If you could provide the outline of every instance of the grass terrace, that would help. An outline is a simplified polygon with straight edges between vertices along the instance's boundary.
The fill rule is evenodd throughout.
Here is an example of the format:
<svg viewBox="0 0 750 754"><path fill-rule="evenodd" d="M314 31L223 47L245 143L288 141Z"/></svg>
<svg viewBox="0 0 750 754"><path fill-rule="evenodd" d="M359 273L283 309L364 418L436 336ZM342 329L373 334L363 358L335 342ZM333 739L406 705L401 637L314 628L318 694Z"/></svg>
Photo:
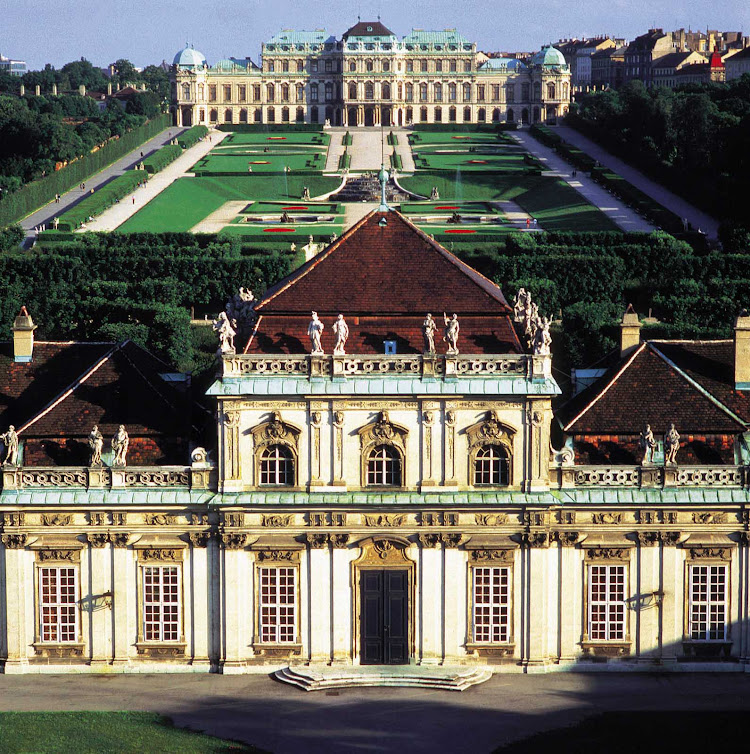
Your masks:
<svg viewBox="0 0 750 754"><path fill-rule="evenodd" d="M286 212L293 215L300 214L344 214L344 209L341 204L333 203L310 203L255 201L244 209L242 214L279 214Z"/></svg>

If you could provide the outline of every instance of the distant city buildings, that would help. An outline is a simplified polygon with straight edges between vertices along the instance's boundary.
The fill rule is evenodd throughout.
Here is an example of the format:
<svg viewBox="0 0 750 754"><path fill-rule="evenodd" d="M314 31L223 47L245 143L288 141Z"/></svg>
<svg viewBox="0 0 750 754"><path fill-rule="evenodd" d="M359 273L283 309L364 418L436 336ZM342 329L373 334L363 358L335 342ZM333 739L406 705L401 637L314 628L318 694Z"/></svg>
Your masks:
<svg viewBox="0 0 750 754"><path fill-rule="evenodd" d="M11 59L0 54L0 71L11 75L22 76L27 72L27 65L25 61Z"/></svg>

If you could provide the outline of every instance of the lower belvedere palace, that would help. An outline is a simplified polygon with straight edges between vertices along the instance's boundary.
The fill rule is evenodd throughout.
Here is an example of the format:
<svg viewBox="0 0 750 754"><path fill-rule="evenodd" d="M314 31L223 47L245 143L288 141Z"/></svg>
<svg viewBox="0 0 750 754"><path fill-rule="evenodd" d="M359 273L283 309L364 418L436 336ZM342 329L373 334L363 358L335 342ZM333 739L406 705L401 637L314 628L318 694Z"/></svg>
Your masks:
<svg viewBox="0 0 750 754"><path fill-rule="evenodd" d="M323 31L282 31L262 46L262 61L260 67L248 58L220 60L210 68L203 54L189 46L175 55L172 76L172 104L176 125L327 123L334 126L402 126L414 123L550 122L566 113L570 102L570 71L561 52L547 46L526 62L513 58L491 58L478 51L475 46L455 30L437 31L414 30L401 40L380 22L358 22L338 39Z"/></svg>
<svg viewBox="0 0 750 754"><path fill-rule="evenodd" d="M441 665L514 672L574 669L747 669L750 665L748 577L750 370L750 317L738 318L735 338L723 341L641 341L637 314L623 316L621 346L604 375L560 409L552 406L560 391L553 376L549 324L523 290L510 306L500 290L398 214L381 206L256 301L243 290L214 324L221 342L217 377L198 404L192 401L189 384L135 344L35 341L33 311L18 314L11 342L0 344L0 429L3 441L0 568L0 659L6 673L79 671L263 673L300 666Z"/></svg>

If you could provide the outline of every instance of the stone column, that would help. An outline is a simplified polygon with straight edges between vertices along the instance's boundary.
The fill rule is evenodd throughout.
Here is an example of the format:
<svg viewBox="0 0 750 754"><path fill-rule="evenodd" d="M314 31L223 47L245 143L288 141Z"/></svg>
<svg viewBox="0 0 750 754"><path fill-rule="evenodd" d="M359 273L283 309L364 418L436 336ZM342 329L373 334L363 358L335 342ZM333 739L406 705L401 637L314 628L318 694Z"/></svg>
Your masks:
<svg viewBox="0 0 750 754"><path fill-rule="evenodd" d="M666 664L676 663L676 657L681 653L681 644L683 637L683 626L685 603L683 581L685 571L684 564L684 550L677 547L664 547L662 555L662 582L661 589L663 594L658 597L661 611L661 624L662 662Z"/></svg>
<svg viewBox="0 0 750 754"><path fill-rule="evenodd" d="M661 548L657 539L647 541L641 540L637 558L638 570L631 582L633 589L626 597L639 596L635 611L629 611L638 623L638 640L636 650L638 659L644 662L650 663L659 656L659 609L658 602L654 594L661 590L660 577L660 570Z"/></svg>
<svg viewBox="0 0 750 754"><path fill-rule="evenodd" d="M221 420L220 425L221 455L220 470L223 469L223 475L219 475L223 480L222 486L224 491L238 491L242 490L240 442L240 412L232 407L220 411Z"/></svg>
<svg viewBox="0 0 750 754"><path fill-rule="evenodd" d="M335 447L332 452L334 460L334 475L333 486L346 488L344 466L344 432L343 428L345 413L336 409L333 413L333 442Z"/></svg>
<svg viewBox="0 0 750 754"><path fill-rule="evenodd" d="M522 584L522 588L527 600L521 629L526 640L523 653L523 664L530 672L547 664L549 658L548 635L548 618L549 614L547 597L548 571L550 550L548 546L546 534L533 532L524 535L525 543L521 556L524 561Z"/></svg>
<svg viewBox="0 0 750 754"><path fill-rule="evenodd" d="M443 600L444 608L443 639L443 656L445 664L450 664L453 657L462 660L466 658L466 650L464 645L468 634L467 619L468 615L469 597L467 590L467 555L466 551L453 547L446 546L443 552L443 579L444 583Z"/></svg>
<svg viewBox="0 0 750 754"><path fill-rule="evenodd" d="M111 607L105 607L102 595L106 592L112 592L112 556L109 545L107 535L103 533L96 533L87 535L89 546L82 554L81 573L82 582L88 570L88 581L94 601L95 607L92 611L90 624L91 634L90 639L91 665L107 664L112 655L112 616ZM84 569L84 563L88 563L88 568Z"/></svg>
<svg viewBox="0 0 750 754"><path fill-rule="evenodd" d="M329 538L332 549L332 606L333 664L351 664L353 647L352 634L354 595L352 591L351 572L351 564L353 552L346 547L350 536L343 533L330 533Z"/></svg>
<svg viewBox="0 0 750 754"><path fill-rule="evenodd" d="M307 552L309 565L309 599L310 641L309 654L311 662L315 664L329 664L332 658L332 596L333 586L331 568L331 556L328 546L328 538L326 534L311 533L306 535L309 547Z"/></svg>
<svg viewBox="0 0 750 754"><path fill-rule="evenodd" d="M130 654L134 639L137 635L137 628L138 612L136 602L137 589L136 580L136 571L133 567L133 550L127 550L128 532L118 532L109 534L113 547L112 551L113 573L112 589L113 595L113 665L124 665L130 662Z"/></svg>
<svg viewBox="0 0 750 754"><path fill-rule="evenodd" d="M209 555L208 551L209 537L208 532L194 532L189 534L191 545L189 552L189 559L185 566L189 568L189 573L185 573L185 580L191 584L191 599L190 612L192 629L189 647L193 665L206 665L206 670L209 663L210 630L209 613L210 598L209 565Z"/></svg>
<svg viewBox="0 0 750 754"><path fill-rule="evenodd" d="M4 672L8 674L23 673L28 666L27 647L33 642L34 630L33 626L34 606L33 599L34 591L32 554L24 549L26 536L22 534L7 534L2 536L5 552L6 631L7 655ZM29 615L32 621L31 634L28 633L28 625Z"/></svg>
<svg viewBox="0 0 750 754"><path fill-rule="evenodd" d="M421 488L436 486L433 473L434 454L433 443L433 431L435 412L431 409L421 411L422 443L422 453Z"/></svg>
<svg viewBox="0 0 750 754"><path fill-rule="evenodd" d="M445 403L445 415L444 438L443 446L444 456L444 465L443 482L444 486L453 487L457 487L456 470L455 443L456 437L456 416L454 404Z"/></svg>
<svg viewBox="0 0 750 754"><path fill-rule="evenodd" d="M222 646L223 674L241 673L247 658L251 653L248 646L252 635L252 641L256 641L253 592L254 569L244 549L246 538L244 534L234 533L223 535L222 566L222 605L221 609L223 624ZM248 619L253 621L251 629L247 624Z"/></svg>
<svg viewBox="0 0 750 754"><path fill-rule="evenodd" d="M419 551L418 594L419 624L421 628L420 634L417 638L418 660L420 665L436 665L441 663L443 658L443 627L444 563L441 538L438 532L429 532L418 535L421 547Z"/></svg>
<svg viewBox="0 0 750 754"><path fill-rule="evenodd" d="M559 554L560 566L559 573L560 583L558 595L558 608L560 617L558 651L561 662L574 662L580 654L580 643L584 630L581 623L583 612L582 596L583 592L582 569L582 560L583 552L561 541Z"/></svg>

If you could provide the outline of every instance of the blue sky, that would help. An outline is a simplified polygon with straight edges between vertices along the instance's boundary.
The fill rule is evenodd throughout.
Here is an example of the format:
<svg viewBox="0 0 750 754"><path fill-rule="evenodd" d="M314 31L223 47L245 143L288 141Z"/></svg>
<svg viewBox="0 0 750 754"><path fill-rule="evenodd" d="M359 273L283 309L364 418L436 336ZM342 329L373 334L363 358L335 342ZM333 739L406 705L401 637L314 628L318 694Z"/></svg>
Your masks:
<svg viewBox="0 0 750 754"><path fill-rule="evenodd" d="M101 66L123 56L139 66L169 60L188 41L205 54L210 63L225 56L249 57L258 60L261 42L283 28L313 29L321 27L338 36L356 21L359 13L363 20L374 20L380 14L383 22L399 36L414 28L430 29L456 28L484 50L532 50L558 38L603 33L631 38L653 26L669 29L684 27L750 31L750 4L745 0L725 0L711 5L693 0L489 0L346 0L220 0L4 0L0 30L0 54L26 60L30 67L39 68L48 62L57 67L82 56Z"/></svg>

